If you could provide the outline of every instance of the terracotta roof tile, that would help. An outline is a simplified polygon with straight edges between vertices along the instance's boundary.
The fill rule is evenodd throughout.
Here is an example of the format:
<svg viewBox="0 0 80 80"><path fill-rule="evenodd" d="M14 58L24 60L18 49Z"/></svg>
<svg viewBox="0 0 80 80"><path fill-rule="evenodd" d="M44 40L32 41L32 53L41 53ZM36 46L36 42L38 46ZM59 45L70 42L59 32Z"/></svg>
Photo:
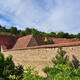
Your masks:
<svg viewBox="0 0 80 80"><path fill-rule="evenodd" d="M29 47L28 45L31 39L32 39L32 35L28 35L30 36L19 37L15 36L0 36L0 45L4 45L8 48L6 49L11 49L11 47L13 51L14 50L20 49L18 50L26 49L30 49L43 48L47 48L58 47L63 46L61 47L70 46L80 46L80 39L73 38L73 39L59 38L48 38L48 40L52 40L54 43L55 44L41 45L43 43L44 39L45 38L37 38L39 37L35 38L36 40L40 45L40 46Z"/></svg>
<svg viewBox="0 0 80 80"><path fill-rule="evenodd" d="M72 39L60 38L50 38L49 36L48 40L50 40L54 42L55 43L64 43L73 42L80 41L80 39L72 38Z"/></svg>
<svg viewBox="0 0 80 80"><path fill-rule="evenodd" d="M38 45L42 45L44 41L44 37L35 37L36 42L37 40Z"/></svg>
<svg viewBox="0 0 80 80"><path fill-rule="evenodd" d="M27 47L30 48L34 49L37 48L50 48L59 47L63 47L76 46L80 46L80 41L76 42L74 42L62 43L54 44L44 45L31 47Z"/></svg>
<svg viewBox="0 0 80 80"><path fill-rule="evenodd" d="M28 47L29 41L31 40L32 36L33 35L29 35L29 36L20 37L17 41L13 48L14 49L19 49Z"/></svg>
<svg viewBox="0 0 80 80"><path fill-rule="evenodd" d="M80 46L80 41L76 42L63 43L54 44L44 45L39 46L29 47L17 49L8 49L10 50L9 51L20 50L35 49L46 48L51 48L64 47L76 46ZM8 51L9 50L5 50L6 51Z"/></svg>

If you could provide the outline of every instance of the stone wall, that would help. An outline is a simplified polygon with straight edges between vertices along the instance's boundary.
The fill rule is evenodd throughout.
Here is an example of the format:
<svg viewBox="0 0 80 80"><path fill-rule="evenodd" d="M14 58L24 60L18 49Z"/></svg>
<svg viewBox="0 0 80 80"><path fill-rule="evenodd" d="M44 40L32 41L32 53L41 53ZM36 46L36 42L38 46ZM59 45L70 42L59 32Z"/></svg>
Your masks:
<svg viewBox="0 0 80 80"><path fill-rule="evenodd" d="M57 53L57 49L59 48L41 48L39 49L34 49L20 50L10 51L6 51L4 52L5 56L12 55L13 57L13 61L14 59L15 64L21 64L25 67L29 66L33 66L36 67L37 70L41 70L43 68L47 66L51 66L52 64L51 60L53 59L53 56L54 58ZM63 47L63 49L68 53L66 54L70 57L70 61L72 59L72 55L75 55L80 61L80 46L75 46L71 47Z"/></svg>

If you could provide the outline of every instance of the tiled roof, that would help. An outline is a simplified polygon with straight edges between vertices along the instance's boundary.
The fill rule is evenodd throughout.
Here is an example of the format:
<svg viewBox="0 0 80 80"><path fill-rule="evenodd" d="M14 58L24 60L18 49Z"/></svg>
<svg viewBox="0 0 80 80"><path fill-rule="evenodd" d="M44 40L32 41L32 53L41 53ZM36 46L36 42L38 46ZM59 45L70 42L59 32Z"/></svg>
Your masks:
<svg viewBox="0 0 80 80"><path fill-rule="evenodd" d="M8 51L12 50L11 51L17 50L21 50L34 49L47 48L52 48L65 47L76 46L80 46L80 41L76 42L74 42L64 43L52 44L47 45L43 45L31 47L22 48L18 49L11 49ZM6 49L5 51L7 51Z"/></svg>
<svg viewBox="0 0 80 80"><path fill-rule="evenodd" d="M13 48L14 49L19 49L28 47L28 45L32 37L32 35L27 36L21 37L20 37L16 42Z"/></svg>
<svg viewBox="0 0 80 80"><path fill-rule="evenodd" d="M54 42L55 43L62 43L75 42L80 41L80 39L74 38L70 39L62 38L50 38L49 36L48 40L50 40Z"/></svg>
<svg viewBox="0 0 80 80"><path fill-rule="evenodd" d="M80 41L76 42L72 42L64 43L53 44L43 45L39 46L29 47L26 49L30 49L43 48L52 48L59 47L63 47L76 46L80 46Z"/></svg>
<svg viewBox="0 0 80 80"><path fill-rule="evenodd" d="M48 40L50 40L54 42L54 44L42 45L42 44L44 40L44 38L40 38L38 37L36 38L35 36L35 39L39 45L40 46L37 46L29 47L29 44L30 42L33 37L32 35L28 35L28 36L21 37L13 36L0 36L0 45L2 45L8 49L16 50L19 49L30 49L43 48L47 48L58 47L63 46L61 47L70 46L80 46L80 39L73 38L73 39L59 38L48 38Z"/></svg>
<svg viewBox="0 0 80 80"><path fill-rule="evenodd" d="M37 40L38 45L42 45L44 41L44 37L35 37L36 42Z"/></svg>
<svg viewBox="0 0 80 80"><path fill-rule="evenodd" d="M7 49L11 49L14 45L16 41L19 37L17 36L12 36L4 35L0 35L0 46L3 45L1 46L6 46Z"/></svg>

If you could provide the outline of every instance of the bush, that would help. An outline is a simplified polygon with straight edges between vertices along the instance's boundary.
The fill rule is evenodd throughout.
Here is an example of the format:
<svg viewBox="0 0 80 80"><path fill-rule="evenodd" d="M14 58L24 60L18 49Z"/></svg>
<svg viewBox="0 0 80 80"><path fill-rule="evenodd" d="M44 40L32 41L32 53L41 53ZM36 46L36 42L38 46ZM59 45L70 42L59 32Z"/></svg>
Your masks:
<svg viewBox="0 0 80 80"><path fill-rule="evenodd" d="M35 69L31 67L28 67L26 70L26 72L24 72L24 76L23 80L45 80L45 78L39 76L37 72L33 70Z"/></svg>
<svg viewBox="0 0 80 80"><path fill-rule="evenodd" d="M54 44L54 42L52 41L45 41L44 40L43 45L51 44Z"/></svg>
<svg viewBox="0 0 80 80"><path fill-rule="evenodd" d="M10 56L6 58L4 56L1 52L0 55L0 80L22 80L23 76L23 67L21 65L17 66L16 67L12 59L12 56Z"/></svg>
<svg viewBox="0 0 80 80"><path fill-rule="evenodd" d="M52 66L54 67L46 67L44 70L44 71L48 76L49 80L80 80L80 66L76 66L78 67L74 68L75 65L72 60L72 62L69 61L68 56L66 56L66 52L61 48L59 48L58 51L58 53L55 58L54 57L52 61L54 65ZM77 60L78 64L79 64L79 63ZM75 62L75 61L74 60L74 62Z"/></svg>

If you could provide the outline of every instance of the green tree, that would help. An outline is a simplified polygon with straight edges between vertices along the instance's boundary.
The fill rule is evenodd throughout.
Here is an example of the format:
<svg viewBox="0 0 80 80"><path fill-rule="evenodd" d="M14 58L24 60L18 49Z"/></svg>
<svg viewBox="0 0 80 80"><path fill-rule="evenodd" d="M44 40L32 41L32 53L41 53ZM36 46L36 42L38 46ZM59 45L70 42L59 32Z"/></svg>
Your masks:
<svg viewBox="0 0 80 80"><path fill-rule="evenodd" d="M47 34L50 36L47 37L57 37L55 32L51 32Z"/></svg>
<svg viewBox="0 0 80 80"><path fill-rule="evenodd" d="M57 32L57 37L60 38L70 38L70 37L69 33L59 32L58 34Z"/></svg>
<svg viewBox="0 0 80 80"><path fill-rule="evenodd" d="M14 62L12 60L12 56L10 56L6 58L4 56L1 52L0 54L0 79L5 80L22 80L23 76L23 67L21 65L17 66L15 66Z"/></svg>
<svg viewBox="0 0 80 80"><path fill-rule="evenodd" d="M25 34L28 35L32 34L32 29L30 28L26 28L25 30Z"/></svg>
<svg viewBox="0 0 80 80"><path fill-rule="evenodd" d="M24 32L23 30L19 32L19 35L22 36L26 36L25 30Z"/></svg>
<svg viewBox="0 0 80 80"><path fill-rule="evenodd" d="M70 38L76 38L76 35L74 34L70 34Z"/></svg>
<svg viewBox="0 0 80 80"><path fill-rule="evenodd" d="M32 35L36 37L42 37L43 35L44 34L36 29L32 28L26 28L25 31L24 31L26 35Z"/></svg>
<svg viewBox="0 0 80 80"><path fill-rule="evenodd" d="M64 55L67 53L61 48L63 47L60 47L57 52L58 53L55 57L54 59L53 57L52 63L53 61L54 65L61 64L65 64L69 63L69 59L67 55Z"/></svg>
<svg viewBox="0 0 80 80"><path fill-rule="evenodd" d="M76 38L80 38L80 34L79 32L76 36Z"/></svg>
<svg viewBox="0 0 80 80"><path fill-rule="evenodd" d="M11 28L10 26L9 32L13 34L17 34L18 32L17 28L12 26Z"/></svg>
<svg viewBox="0 0 80 80"><path fill-rule="evenodd" d="M67 56L66 56L66 52L61 48L58 49L58 53L55 58L54 57L52 61L54 65L53 65L53 67L46 67L44 70L45 73L47 73L48 76L47 79L49 79L49 80L80 80L80 68L79 65L77 65L78 64L80 63L77 60L76 61L74 61L75 59L73 60L73 62L70 62ZM77 64L75 64L73 62L77 62ZM75 69L74 66L76 66L77 65L77 67Z"/></svg>
<svg viewBox="0 0 80 80"><path fill-rule="evenodd" d="M7 29L5 27L1 27L0 30L2 32L7 32Z"/></svg>
<svg viewBox="0 0 80 80"><path fill-rule="evenodd" d="M58 32L57 35L58 38L63 38L64 36L64 32Z"/></svg>

